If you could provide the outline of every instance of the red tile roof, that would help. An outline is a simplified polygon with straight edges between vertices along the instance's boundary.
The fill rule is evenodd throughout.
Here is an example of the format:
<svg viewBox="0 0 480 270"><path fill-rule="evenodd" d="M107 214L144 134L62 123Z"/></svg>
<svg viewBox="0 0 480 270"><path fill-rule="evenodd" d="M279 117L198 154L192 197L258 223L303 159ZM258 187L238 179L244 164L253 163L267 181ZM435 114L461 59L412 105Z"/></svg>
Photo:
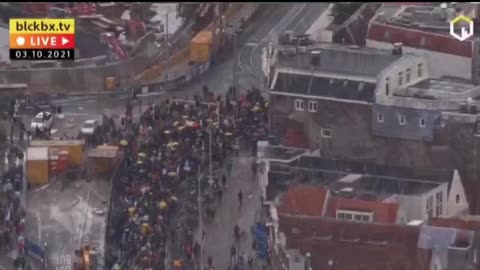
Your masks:
<svg viewBox="0 0 480 270"><path fill-rule="evenodd" d="M279 214L296 214L310 216L322 216L324 207L328 194L328 190L324 188L307 185L296 185L290 188L281 198L281 202L277 209Z"/></svg>
<svg viewBox="0 0 480 270"><path fill-rule="evenodd" d="M470 230L480 232L480 221L472 220L459 219L447 218L432 218L430 222L430 226L443 227L461 229L466 230Z"/></svg>
<svg viewBox="0 0 480 270"><path fill-rule="evenodd" d="M334 267L330 269L341 270L364 269L375 270L379 269L424 270L429 269L431 255L431 251L417 248L418 239L420 232L420 226L406 226L372 223L358 223L319 217L297 217L287 215L279 218L279 228L286 236L286 242L289 249L297 249L303 254L310 253L312 260L312 269L328 269L327 266L331 260Z"/></svg>
<svg viewBox="0 0 480 270"><path fill-rule="evenodd" d="M326 216L332 217L336 217L336 210L345 210L367 212L374 212L373 220L374 222L392 224L396 224L399 205L396 203L386 203L375 201L369 201L354 199L349 199L337 197L330 199L326 212Z"/></svg>

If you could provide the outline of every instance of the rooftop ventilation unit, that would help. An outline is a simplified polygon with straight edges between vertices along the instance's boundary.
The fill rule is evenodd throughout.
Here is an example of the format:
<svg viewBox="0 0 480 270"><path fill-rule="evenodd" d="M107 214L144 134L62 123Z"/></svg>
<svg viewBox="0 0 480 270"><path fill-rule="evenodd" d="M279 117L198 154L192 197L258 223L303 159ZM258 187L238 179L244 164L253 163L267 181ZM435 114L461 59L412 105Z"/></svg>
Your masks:
<svg viewBox="0 0 480 270"><path fill-rule="evenodd" d="M403 43L397 42L399 43L394 43L393 46L392 55L402 55L403 53Z"/></svg>

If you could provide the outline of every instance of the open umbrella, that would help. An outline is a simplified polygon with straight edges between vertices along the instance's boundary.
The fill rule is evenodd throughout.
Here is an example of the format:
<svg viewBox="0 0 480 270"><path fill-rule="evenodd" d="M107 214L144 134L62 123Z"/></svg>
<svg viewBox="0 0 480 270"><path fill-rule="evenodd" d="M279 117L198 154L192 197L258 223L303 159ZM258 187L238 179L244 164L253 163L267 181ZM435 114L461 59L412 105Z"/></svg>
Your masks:
<svg viewBox="0 0 480 270"><path fill-rule="evenodd" d="M142 152L138 153L138 156L142 158L145 158L146 156L146 154Z"/></svg>
<svg viewBox="0 0 480 270"><path fill-rule="evenodd" d="M128 141L124 140L121 140L120 143L120 145L125 146L129 145L128 144Z"/></svg>
<svg viewBox="0 0 480 270"><path fill-rule="evenodd" d="M166 145L169 147L175 147L179 145L179 143L177 142L171 142Z"/></svg>
<svg viewBox="0 0 480 270"><path fill-rule="evenodd" d="M175 121L173 124L175 127L179 125L181 123L179 121Z"/></svg>
<svg viewBox="0 0 480 270"><path fill-rule="evenodd" d="M165 132L164 130L164 134L168 134L167 135L171 133L171 131L170 130L166 130Z"/></svg>
<svg viewBox="0 0 480 270"><path fill-rule="evenodd" d="M171 198L172 201L178 201L178 198L177 197L172 195Z"/></svg>
<svg viewBox="0 0 480 270"><path fill-rule="evenodd" d="M164 209L169 206L168 205L165 201L160 201L162 202L159 202L158 206L160 209Z"/></svg>
<svg viewBox="0 0 480 270"><path fill-rule="evenodd" d="M139 165L143 164L143 161L141 160L139 160L138 159L137 164L141 164Z"/></svg>
<svg viewBox="0 0 480 270"><path fill-rule="evenodd" d="M225 136L232 136L233 134L229 132L227 132L226 131Z"/></svg>
<svg viewBox="0 0 480 270"><path fill-rule="evenodd" d="M190 118L186 115L183 115L182 117L183 119L187 119Z"/></svg>
<svg viewBox="0 0 480 270"><path fill-rule="evenodd" d="M181 126L177 128L179 129L177 130L181 131L186 128L184 127L186 126Z"/></svg>
<svg viewBox="0 0 480 270"><path fill-rule="evenodd" d="M177 173L172 171L173 172L169 172L168 175L169 176L174 177L172 176L177 176Z"/></svg>

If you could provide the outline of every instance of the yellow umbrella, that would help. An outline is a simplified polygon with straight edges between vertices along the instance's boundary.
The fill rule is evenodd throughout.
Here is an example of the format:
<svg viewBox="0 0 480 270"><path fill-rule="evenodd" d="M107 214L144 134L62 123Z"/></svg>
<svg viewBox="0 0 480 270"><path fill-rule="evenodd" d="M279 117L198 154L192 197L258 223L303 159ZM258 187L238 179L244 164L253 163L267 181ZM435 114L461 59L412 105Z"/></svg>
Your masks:
<svg viewBox="0 0 480 270"><path fill-rule="evenodd" d="M146 154L142 152L141 152L137 154L139 155L137 156L144 158L146 157Z"/></svg>
<svg viewBox="0 0 480 270"><path fill-rule="evenodd" d="M165 132L164 130L164 134L168 134L167 135L171 133L171 131L170 130L166 130Z"/></svg>
<svg viewBox="0 0 480 270"><path fill-rule="evenodd" d="M175 121L173 124L175 127L179 125L181 123L179 121Z"/></svg>
<svg viewBox="0 0 480 270"><path fill-rule="evenodd" d="M173 262L173 266L176 268L181 268L182 266L182 261L177 259L176 258Z"/></svg>
<svg viewBox="0 0 480 270"><path fill-rule="evenodd" d="M178 173L171 171L173 172L169 172L168 175L169 176L176 176L177 174Z"/></svg>
<svg viewBox="0 0 480 270"><path fill-rule="evenodd" d="M166 145L169 147L174 147L180 144L177 142L171 142Z"/></svg>
<svg viewBox="0 0 480 270"><path fill-rule="evenodd" d="M162 202L159 202L158 206L160 209L164 209L169 206L168 205L165 201L160 201Z"/></svg>
<svg viewBox="0 0 480 270"><path fill-rule="evenodd" d="M124 140L121 140L120 143L120 145L125 146L129 145L128 144L128 141Z"/></svg>

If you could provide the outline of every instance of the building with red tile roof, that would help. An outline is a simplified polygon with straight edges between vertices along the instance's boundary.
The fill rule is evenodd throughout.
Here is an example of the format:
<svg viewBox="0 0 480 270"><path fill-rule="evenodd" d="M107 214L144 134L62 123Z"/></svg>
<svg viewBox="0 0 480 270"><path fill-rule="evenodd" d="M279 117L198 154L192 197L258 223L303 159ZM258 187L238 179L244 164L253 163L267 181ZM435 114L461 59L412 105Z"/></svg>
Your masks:
<svg viewBox="0 0 480 270"><path fill-rule="evenodd" d="M326 216L336 218L351 219L355 220L356 217L360 222L362 217L367 217L370 219L365 221L376 222L380 223L395 224L397 221L397 217L399 208L399 204L395 203L388 203L376 201L370 201L355 199L351 199L338 197L334 197L329 202L326 213ZM344 217L349 214L352 217Z"/></svg>
<svg viewBox="0 0 480 270"><path fill-rule="evenodd" d="M297 261L299 256L294 250L298 250L302 255L310 254L309 262L311 269L387 269L418 270L429 269L430 265L431 251L426 249L418 249L417 245L420 231L419 227L368 223L360 223L317 217L300 217L299 216L281 216L279 223L279 231L283 234L285 239L283 248L272 249L274 267L283 265L289 266L288 270L295 266L291 261Z"/></svg>
<svg viewBox="0 0 480 270"><path fill-rule="evenodd" d="M312 216L323 216L325 212L327 202L329 198L329 193L328 189L322 187L318 187L309 185L296 185L289 188L287 192L280 198L280 204L277 208L278 214L294 214Z"/></svg>

